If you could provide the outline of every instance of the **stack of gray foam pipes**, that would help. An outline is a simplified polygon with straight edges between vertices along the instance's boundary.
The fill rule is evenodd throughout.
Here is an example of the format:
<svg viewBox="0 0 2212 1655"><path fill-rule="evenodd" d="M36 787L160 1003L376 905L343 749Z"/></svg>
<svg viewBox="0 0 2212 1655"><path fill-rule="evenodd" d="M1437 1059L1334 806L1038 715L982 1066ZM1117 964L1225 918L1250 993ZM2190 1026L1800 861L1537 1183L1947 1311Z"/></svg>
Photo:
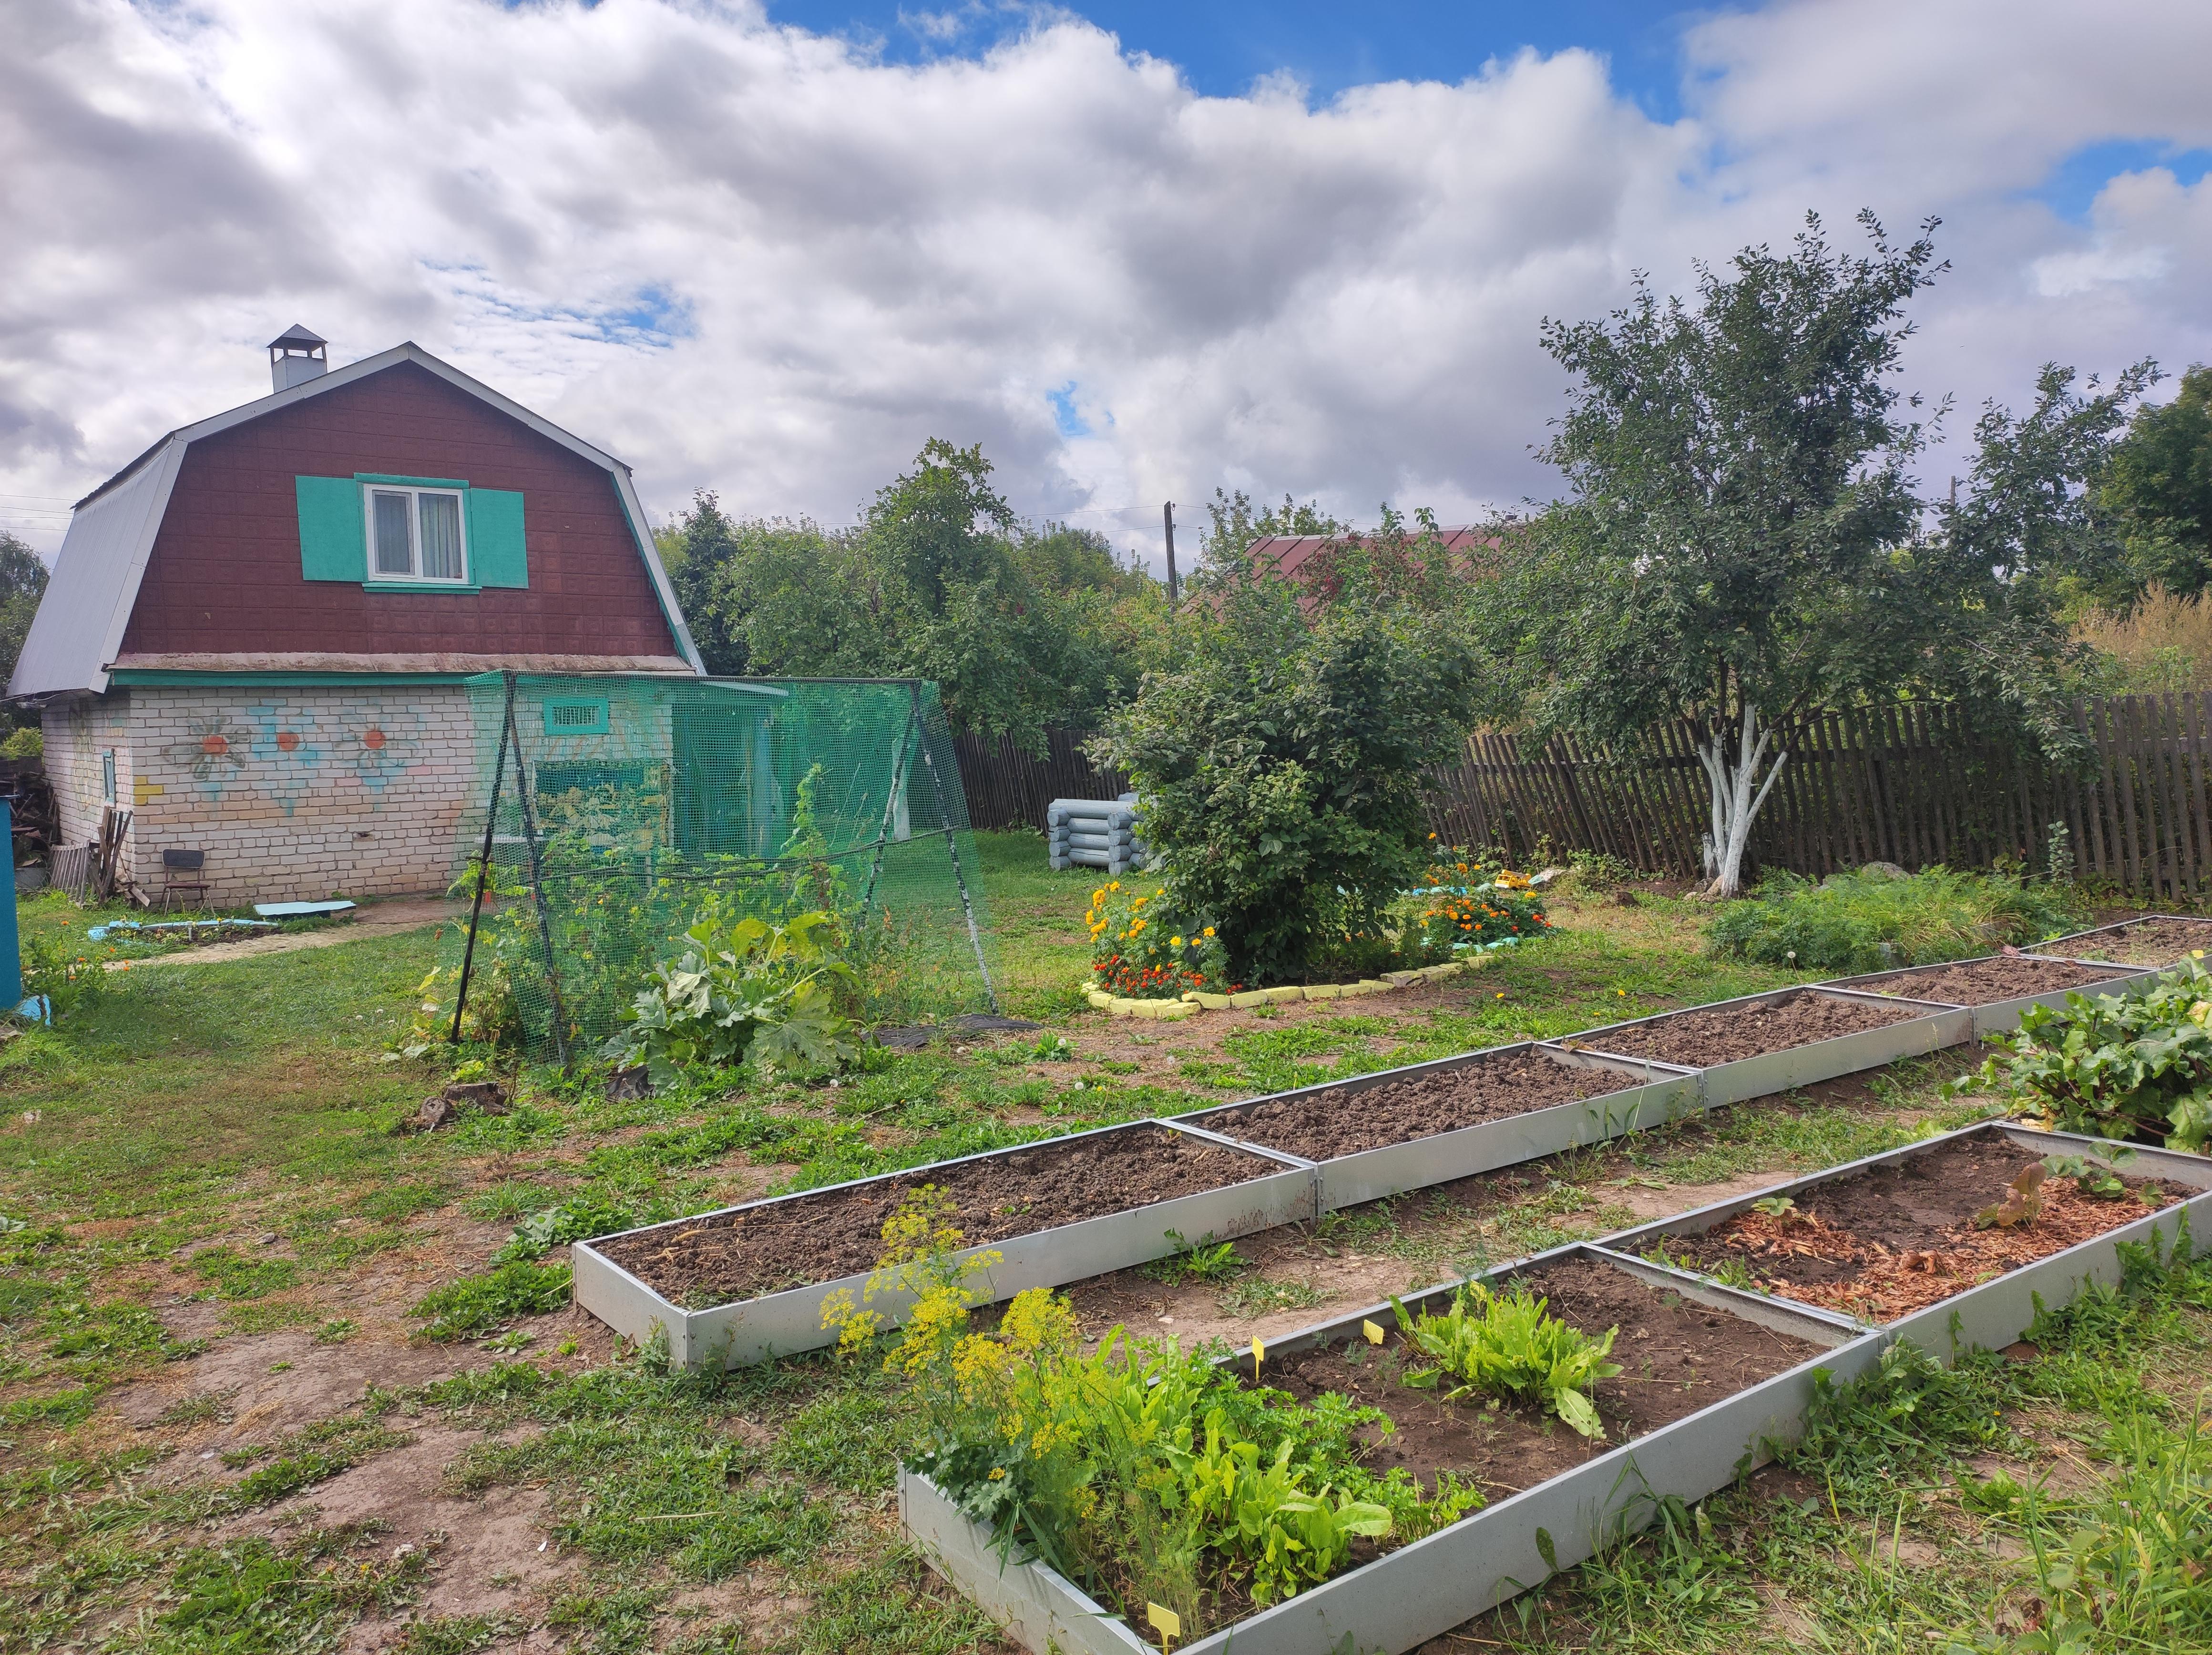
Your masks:
<svg viewBox="0 0 2212 1655"><path fill-rule="evenodd" d="M1058 870L1077 866L1097 867L1115 876L1143 864L1146 849L1134 834L1136 794L1127 794L1114 801L1056 799L1048 808L1048 833L1051 866Z"/></svg>

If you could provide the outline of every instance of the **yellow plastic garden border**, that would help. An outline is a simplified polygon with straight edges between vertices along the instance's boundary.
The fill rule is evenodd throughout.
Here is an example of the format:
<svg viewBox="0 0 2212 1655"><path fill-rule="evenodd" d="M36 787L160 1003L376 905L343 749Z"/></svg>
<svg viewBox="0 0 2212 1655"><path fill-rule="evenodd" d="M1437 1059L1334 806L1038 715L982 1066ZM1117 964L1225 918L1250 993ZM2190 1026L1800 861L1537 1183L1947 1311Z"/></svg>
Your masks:
<svg viewBox="0 0 2212 1655"><path fill-rule="evenodd" d="M1177 1000L1135 999L1113 996L1087 982L1080 985L1090 1005L1117 1017L1174 1021L1197 1015L1200 1011L1248 1008L1263 1003L1352 998L1387 992L1426 982L1436 982L1480 967L1492 956L1486 954L1468 961L1455 961L1413 970L1388 973L1382 978L1335 985L1285 985L1228 995L1187 991Z"/></svg>

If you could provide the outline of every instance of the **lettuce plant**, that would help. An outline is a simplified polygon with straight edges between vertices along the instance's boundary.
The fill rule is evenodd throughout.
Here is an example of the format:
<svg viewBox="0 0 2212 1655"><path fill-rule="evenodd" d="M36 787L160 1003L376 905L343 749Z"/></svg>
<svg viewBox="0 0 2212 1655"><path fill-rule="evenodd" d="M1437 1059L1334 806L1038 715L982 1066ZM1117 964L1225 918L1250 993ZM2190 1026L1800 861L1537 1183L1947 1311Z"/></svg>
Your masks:
<svg viewBox="0 0 2212 1655"><path fill-rule="evenodd" d="M1602 1441L1605 1433L1590 1392L1598 1380L1618 1374L1621 1367L1607 1361L1618 1329L1593 1338L1548 1313L1548 1303L1517 1283L1502 1294L1476 1282L1460 1292L1446 1314L1412 1313L1395 1298L1391 1300L1401 1331L1434 1365L1408 1372L1404 1383L1418 1388L1436 1388L1449 1376L1462 1382L1444 1395L1446 1402L1473 1395L1542 1407L1585 1437Z"/></svg>

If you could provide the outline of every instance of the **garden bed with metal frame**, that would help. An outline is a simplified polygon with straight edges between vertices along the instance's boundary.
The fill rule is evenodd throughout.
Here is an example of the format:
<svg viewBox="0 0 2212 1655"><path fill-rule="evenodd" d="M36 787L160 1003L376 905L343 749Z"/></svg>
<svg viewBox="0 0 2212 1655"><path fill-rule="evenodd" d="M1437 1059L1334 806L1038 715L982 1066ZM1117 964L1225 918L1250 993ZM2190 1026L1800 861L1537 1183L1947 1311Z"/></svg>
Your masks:
<svg viewBox="0 0 2212 1655"><path fill-rule="evenodd" d="M1592 1261L1759 1328L1790 1334L1814 1349L1805 1361L1474 1513L1440 1530L1176 1648L1195 1655L1318 1655L1346 1646L1395 1652L1410 1649L1592 1555L1604 1540L1643 1526L1666 1496L1697 1500L1728 1484L1799 1428L1819 1368L1846 1380L1877 1361L1882 1337L1863 1335L1849 1322L1577 1243L1479 1274L1492 1282L1573 1259ZM1016 1641L1041 1655L1134 1655L1158 1646L1041 1561L1002 1560L988 1529L969 1519L926 1477L902 1470L898 1489L902 1527L936 1570L975 1600ZM1266 1348L1271 1361L1361 1338L1364 1324L1394 1318L1383 1304L1319 1325ZM1409 1312L1444 1310L1462 1283L1456 1280L1404 1300Z"/></svg>
<svg viewBox="0 0 2212 1655"><path fill-rule="evenodd" d="M1376 1088L1527 1054L1572 1069L1605 1071L1622 1077L1621 1088L1324 1159L1308 1155L1319 1168L1319 1209L1325 1212L1534 1160L1680 1118L1700 1106L1695 1071L1676 1065L1608 1058L1530 1042L1521 1042L1306 1087L1178 1116L1175 1120L1283 1155L1296 1152L1267 1145L1263 1131L1242 1126L1256 1109L1288 1103L1358 1109L1359 1095Z"/></svg>
<svg viewBox="0 0 2212 1655"><path fill-rule="evenodd" d="M1981 1142L2028 1158L2070 1157L2135 1181L2154 1181L2191 1192L2183 1197L1984 1280L1962 1283L1957 1290L1878 1325L1935 1349L1923 1335L1942 1331L1948 1349L1951 1316L1956 1313L1958 1345L1998 1348L2015 1340L2035 1317L2037 1298L2051 1308L2069 1301L2085 1280L2112 1286L2120 1279L2119 1245L2146 1245L2155 1234L2160 1247L2172 1247L2183 1233L2200 1234L2212 1217L2212 1158L1996 1122L1985 1122L1604 1237L1601 1246L1632 1256L1667 1250L1668 1241L1703 1234L1748 1213L1788 1213L1826 1187L1879 1168L1896 1167L1952 1144ZM1767 1289L1776 1303L1805 1304L1778 1282ZM1711 1271L1674 1258L1677 1268Z"/></svg>
<svg viewBox="0 0 2212 1655"><path fill-rule="evenodd" d="M1826 982L1822 986L1898 998L1916 998L1931 1003L1963 1003L1903 992L1912 982L1984 964L1989 960L2011 958L2033 963L2076 967L2089 971L2106 967L2112 974L2056 986L2033 993L1976 1003L1964 1003L1975 1036L2017 1029L2021 1014L2030 1004L2061 1008L2070 993L2088 996L2142 991L2156 980L2159 972L2150 967L2124 967L2039 952L1898 968Z"/></svg>
<svg viewBox="0 0 2212 1655"><path fill-rule="evenodd" d="M1612 1042L1629 1042L1666 1033L1666 1026L1712 1014L1774 1007L1799 995L1888 1009L1918 1007L1917 1014L1828 1038L1697 1067L1703 1107L1708 1110L1791 1089L1958 1045L1972 1037L1971 1016L1964 1009L1871 995L1822 985L1810 985L1752 995L1605 1026L1541 1044L1562 1052L1634 1064L1650 1060L1642 1053L1620 1052Z"/></svg>
<svg viewBox="0 0 2212 1655"><path fill-rule="evenodd" d="M2070 958L2088 959L2102 955L2115 963L2134 964L2160 971L2175 967L2197 949L2212 953L2212 919L2203 916L2148 914L2119 923L2069 934L2040 944L2038 952L2059 952ZM2174 937L2170 944L2148 948L2130 946L2163 934ZM2119 953L2166 955L2171 949L2172 958L2120 959Z"/></svg>
<svg viewBox="0 0 2212 1655"><path fill-rule="evenodd" d="M1173 1122L1133 1122L740 1205L575 1244L571 1249L575 1302L640 1345L665 1337L670 1363L682 1367L737 1367L835 1343L837 1333L822 1324L824 1300L842 1291L860 1300L870 1272L860 1270L699 1309L686 1308L608 1255L617 1244L720 1226L769 1209L849 1195L855 1191L890 1190L1011 1157L1120 1136L1170 1131L1249 1160L1252 1175L1208 1189L983 1242L957 1251L955 1260L995 1252L998 1262L969 1278L991 1303L1031 1287L1054 1287L1158 1259L1178 1250L1169 1233L1227 1240L1315 1216L1316 1173L1311 1163ZM895 1324L909 1306L901 1294L880 1293L867 1306Z"/></svg>

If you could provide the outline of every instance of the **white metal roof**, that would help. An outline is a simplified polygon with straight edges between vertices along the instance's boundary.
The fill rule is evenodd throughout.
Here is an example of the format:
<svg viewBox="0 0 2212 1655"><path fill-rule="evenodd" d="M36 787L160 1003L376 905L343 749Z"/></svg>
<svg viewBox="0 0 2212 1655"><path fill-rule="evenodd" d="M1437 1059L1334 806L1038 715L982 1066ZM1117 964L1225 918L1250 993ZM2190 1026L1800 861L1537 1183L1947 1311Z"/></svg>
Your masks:
<svg viewBox="0 0 2212 1655"><path fill-rule="evenodd" d="M9 697L106 689L185 448L194 442L406 362L414 363L609 473L672 633L684 658L696 673L705 670L651 537L629 466L409 342L169 433L79 502L7 690Z"/></svg>

